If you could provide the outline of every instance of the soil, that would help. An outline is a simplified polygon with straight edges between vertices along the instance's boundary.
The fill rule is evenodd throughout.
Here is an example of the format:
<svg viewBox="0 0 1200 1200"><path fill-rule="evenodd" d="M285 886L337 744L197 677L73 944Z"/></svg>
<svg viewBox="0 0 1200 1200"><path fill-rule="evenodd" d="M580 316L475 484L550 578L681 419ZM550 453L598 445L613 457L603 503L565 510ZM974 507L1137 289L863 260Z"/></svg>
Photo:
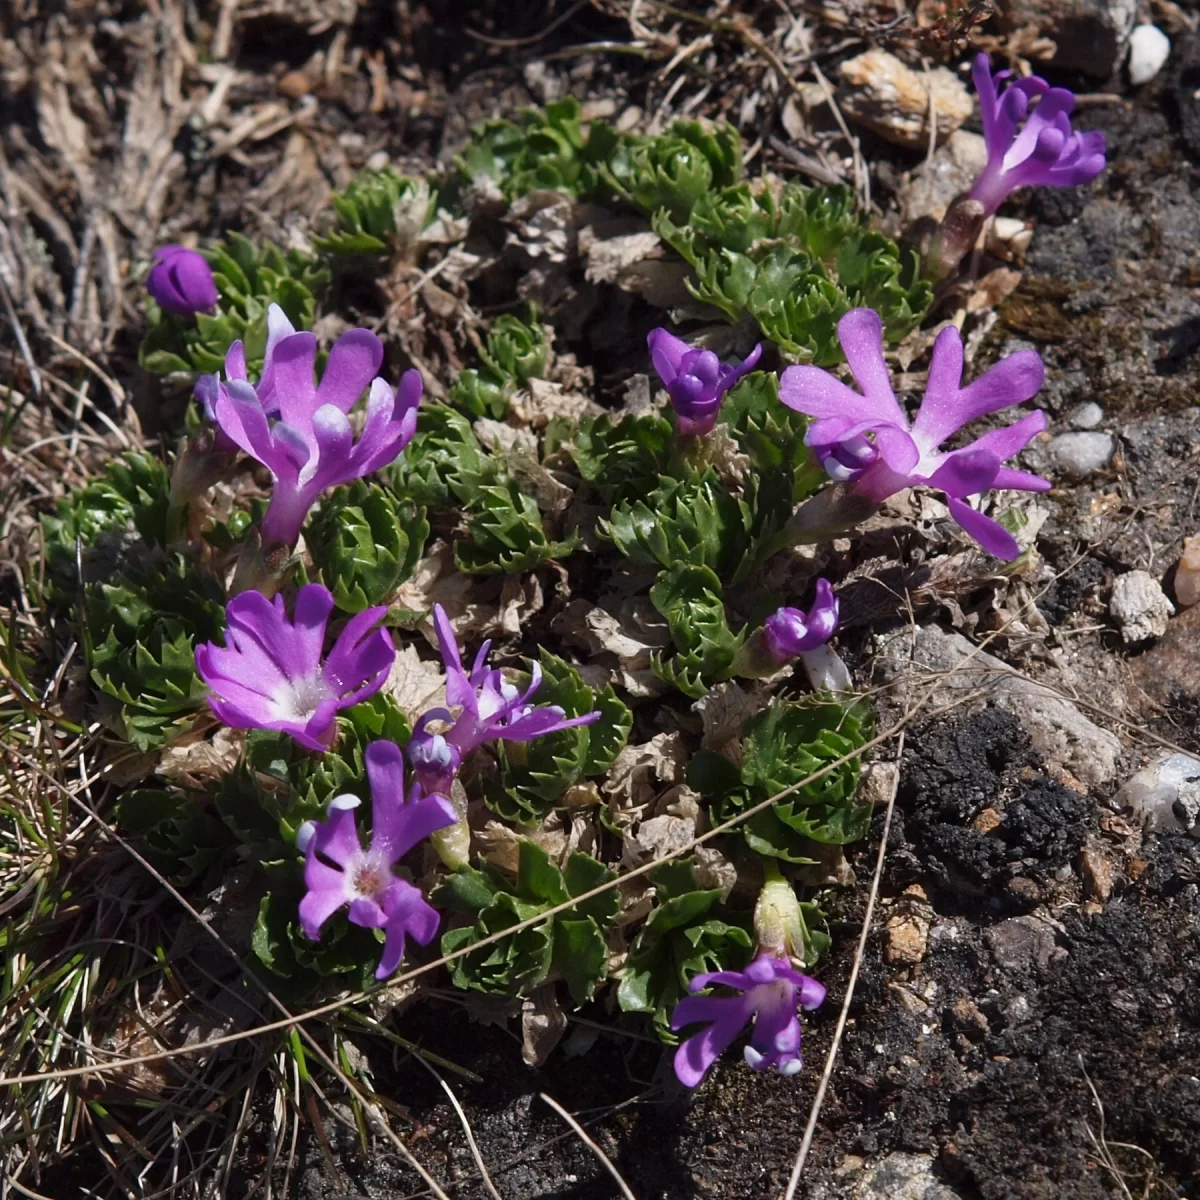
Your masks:
<svg viewBox="0 0 1200 1200"><path fill-rule="evenodd" d="M909 729L876 920L800 1194L814 1200L923 1196L931 1200L1167 1199L1200 1193L1200 842L1182 833L1145 834L1128 826L1110 804L1119 779L1094 793L1048 769L1013 716L990 708L970 718L944 717ZM1167 581L1183 537L1196 532L1200 466L1200 268L1196 263L1200 123L1193 82L1200 44L1182 36L1159 79L1134 93L1118 78L1105 89L1119 100L1082 108L1084 124L1109 134L1109 172L1088 190L1035 192L1023 205L1037 227L1020 287L1005 302L982 351L984 361L1032 343L1047 362L1042 401L1060 433L1078 402L1096 400L1119 448L1110 471L1054 491L1038 546L1049 567L1036 602L1057 644L996 650L1036 676L1103 702L1119 718L1193 748L1200 743L1195 637L1176 644L1177 686L1157 698L1138 683L1137 662L1156 650L1123 646L1106 612L1113 574L1140 567ZM524 1068L512 1033L474 1019L455 1002L427 1002L404 1013L403 1034L480 1077L477 1083L447 1075L504 1200L599 1200L615 1195L613 1180L538 1096L545 1091L584 1121L639 1200L765 1200L782 1194L832 1038L866 902L883 815L849 857L858 883L830 899L834 947L821 966L831 1000L806 1022L806 1070L795 1080L751 1072L731 1053L695 1094L685 1094L642 1025L596 1004L542 1069ZM524 45L548 23L542 6L473 6L469 12L402 3L360 9L348 42L400 55L404 87L422 97L402 120L369 113L356 90L318 101L314 121L324 145L339 145L334 182L380 150L404 164L427 165L460 144L470 123L569 88L588 101L661 102L653 64L621 56L551 57L568 46L630 38L625 16L583 5L547 38ZM175 189L162 236L283 227L304 212L246 209L246 197L278 167L287 135L248 148L242 165L213 174L183 131L180 145L198 164ZM458 1119L435 1080L408 1061L373 1061L375 1085L411 1119L404 1137L430 1170L464 1198L485 1197ZM326 1147L304 1127L291 1194L313 1200L365 1195L380 1200L421 1194L414 1175L376 1142L367 1154L341 1122L325 1120ZM244 25L238 63L264 96L330 39L265 16ZM106 351L105 367L133 391L139 317L130 316ZM41 1180L43 1195L77 1195L96 1175L71 1164L68 1176ZM262 1164L252 1153L231 1178L229 1195L242 1194ZM515 42L505 49L450 33L462 23ZM911 169L920 159L867 141L867 149ZM697 110L715 116L734 103L715 90ZM11 115L36 140L34 114L17 104ZM899 945L904 925L922 930L916 954ZM577 345L581 362L603 358L593 343ZM1150 742L1129 741L1129 771ZM1029 457L1032 470L1046 465L1044 446Z"/></svg>

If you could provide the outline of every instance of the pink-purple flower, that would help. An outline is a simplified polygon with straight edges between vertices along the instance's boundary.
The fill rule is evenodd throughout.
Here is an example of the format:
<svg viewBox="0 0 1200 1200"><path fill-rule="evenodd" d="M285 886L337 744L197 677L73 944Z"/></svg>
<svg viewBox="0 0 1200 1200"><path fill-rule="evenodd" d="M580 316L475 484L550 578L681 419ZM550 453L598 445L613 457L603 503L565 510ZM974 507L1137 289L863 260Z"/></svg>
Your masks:
<svg viewBox="0 0 1200 1200"><path fill-rule="evenodd" d="M211 377L197 385L197 393L224 434L237 446L270 469L275 481L262 528L264 546L292 545L311 506L324 490L361 478L392 462L413 438L423 386L418 370L405 371L397 390L376 374L383 360L383 345L369 329L355 329L344 333L332 347L319 386L315 381L316 339L311 332L294 332L282 311L273 306L268 319L268 338L263 373L256 387L247 380L244 346L235 341L226 357L226 380ZM365 418L357 440L348 414L369 386Z"/></svg>
<svg viewBox="0 0 1200 1200"><path fill-rule="evenodd" d="M180 245L167 245L156 250L146 282L147 291L162 309L178 315L190 316L200 312L210 312L218 305L219 295L212 271L206 259L201 253Z"/></svg>
<svg viewBox="0 0 1200 1200"><path fill-rule="evenodd" d="M485 642L477 653L470 675L464 670L454 632L443 607L435 604L432 617L447 677L446 695L447 707L428 710L417 720L408 748L409 761L424 791L448 793L460 764L476 749L489 741L502 740L522 742L599 720L599 711L571 718L566 717L563 709L554 705L532 706L530 701L542 683L541 665L532 663L529 685L522 691L505 679L501 670L487 666L490 641ZM430 732L428 726L436 721L448 727L442 732Z"/></svg>
<svg viewBox="0 0 1200 1200"><path fill-rule="evenodd" d="M1052 87L1038 76L1014 80L1010 71L991 72L987 55L981 52L975 59L972 72L978 95L987 153L987 164L968 195L983 205L985 216L994 213L1007 196L1017 189L1029 186L1074 186L1087 184L1105 168L1105 138L1103 132L1073 132L1069 116L1076 100L1071 90ZM1031 100L1039 101L1030 112ZM997 86L1007 81L1003 91Z"/></svg>
<svg viewBox="0 0 1200 1200"><path fill-rule="evenodd" d="M971 507L966 498L994 488L1041 491L1050 489L1049 480L1001 465L1047 427L1045 414L1039 409L956 450L941 450L941 444L972 420L1031 399L1041 387L1045 370L1036 351L1019 351L998 363L969 385L962 387L963 349L959 331L950 325L935 340L925 394L915 419L911 423L894 396L883 354L881 318L871 309L855 309L839 321L838 336L860 392L856 392L825 371L811 365L790 367L781 375L780 398L785 404L814 418L804 438L833 479L848 485L853 493L875 504L910 486L925 485L945 492L951 514L967 533L998 558L1013 559L1020 553L1016 540L1002 525Z"/></svg>
<svg viewBox="0 0 1200 1200"><path fill-rule="evenodd" d="M422 796L416 783L405 798L403 761L399 748L390 741L375 741L366 748L365 761L371 796L371 838L364 850L354 814L361 802L354 794L339 795L330 801L325 822L306 821L297 832L296 846L306 856L305 875L306 893L299 905L300 928L308 939L318 941L323 924L338 910L348 905L348 921L361 927L384 930L386 940L375 978L382 980L394 972L403 959L407 937L425 946L437 932L440 918L417 887L396 875L393 868L412 848L434 832L454 823L457 817L449 799L439 795Z"/></svg>
<svg viewBox="0 0 1200 1200"><path fill-rule="evenodd" d="M784 606L765 620L763 627L763 644L769 656L780 667L803 653L812 651L828 642L837 628L839 613L839 602L829 582L823 578L816 580L814 602L807 613L797 608Z"/></svg>
<svg viewBox="0 0 1200 1200"><path fill-rule="evenodd" d="M678 1079L687 1087L697 1087L710 1067L750 1022L754 1024L750 1042L744 1049L745 1061L755 1070L775 1069L785 1076L797 1074L802 1067L799 1010L813 1011L825 1000L826 990L820 982L795 970L787 958L763 952L742 971L721 971L698 974L689 981L689 991L694 993L713 985L723 985L741 994L730 996L688 996L678 1002L670 1019L673 1031L695 1023L708 1026L679 1045L673 1062Z"/></svg>
<svg viewBox="0 0 1200 1200"><path fill-rule="evenodd" d="M215 715L230 727L282 731L311 751L327 750L336 732L336 712L367 699L384 685L396 654L390 634L378 625L387 612L383 607L370 608L350 618L327 655L323 653L327 624L335 604L331 593L320 584L310 584L300 589L295 601L293 620L287 617L282 595L271 601L257 591L243 592L228 602L225 647L206 642L195 649L196 672L210 690L208 702Z"/></svg>
<svg viewBox="0 0 1200 1200"><path fill-rule="evenodd" d="M647 340L654 368L667 390L676 415L678 431L684 435L701 435L710 432L715 425L724 396L742 377L754 369L763 351L760 343L741 364L723 364L711 350L693 348L663 328L656 328L649 333Z"/></svg>

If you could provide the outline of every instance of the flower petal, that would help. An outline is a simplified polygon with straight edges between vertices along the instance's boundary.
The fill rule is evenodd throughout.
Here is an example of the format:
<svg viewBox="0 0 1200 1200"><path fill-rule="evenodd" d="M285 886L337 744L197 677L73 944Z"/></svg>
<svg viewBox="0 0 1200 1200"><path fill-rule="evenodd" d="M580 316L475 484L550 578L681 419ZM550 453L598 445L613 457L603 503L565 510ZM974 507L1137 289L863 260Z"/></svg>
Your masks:
<svg viewBox="0 0 1200 1200"><path fill-rule="evenodd" d="M403 758L399 747L389 741L379 740L369 745L364 755L372 799L372 830L371 851L393 865L421 841L437 830L455 823L458 815L449 800L440 796L426 797L411 803L405 803Z"/></svg>
<svg viewBox="0 0 1200 1200"><path fill-rule="evenodd" d="M381 897L381 904L387 916L385 947L375 974L379 981L392 974L398 967L404 956L406 938L410 936L420 944L425 945L435 936L440 922L440 914L427 903L419 889L397 878Z"/></svg>
<svg viewBox="0 0 1200 1200"><path fill-rule="evenodd" d="M673 382L678 374L683 357L690 349L687 343L671 334L664 327L651 330L647 337L647 342L654 368L665 387Z"/></svg>
<svg viewBox="0 0 1200 1200"><path fill-rule="evenodd" d="M376 375L383 360L383 347L379 338L371 331L363 328L354 328L341 335L331 349L316 395L318 405L332 404L347 414Z"/></svg>
<svg viewBox="0 0 1200 1200"><path fill-rule="evenodd" d="M948 504L951 515L958 524L988 552L999 558L1010 561L1020 556L1020 548L1012 534L996 521L980 513L964 501L948 496Z"/></svg>
<svg viewBox="0 0 1200 1200"><path fill-rule="evenodd" d="M729 1046L742 1030L749 1016L741 1005L737 1017L731 1012L729 1016L712 1024L706 1029L683 1042L679 1047L674 1058L674 1069L679 1080L687 1087L696 1087L716 1060Z"/></svg>

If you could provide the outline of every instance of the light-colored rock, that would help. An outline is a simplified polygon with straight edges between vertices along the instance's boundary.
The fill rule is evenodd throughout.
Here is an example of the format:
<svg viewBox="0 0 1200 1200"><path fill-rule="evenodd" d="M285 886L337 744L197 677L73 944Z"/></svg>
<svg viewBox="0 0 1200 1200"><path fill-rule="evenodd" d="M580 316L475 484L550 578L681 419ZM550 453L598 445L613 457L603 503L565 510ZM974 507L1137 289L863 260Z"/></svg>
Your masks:
<svg viewBox="0 0 1200 1200"><path fill-rule="evenodd" d="M1135 817L1149 829L1187 829L1200 833L1200 759L1179 752L1161 756L1136 773L1120 789L1114 798L1115 805L1131 809Z"/></svg>
<svg viewBox="0 0 1200 1200"><path fill-rule="evenodd" d="M1184 540L1182 554L1176 569L1174 588L1177 603L1181 609L1189 608L1200 602L1200 533Z"/></svg>
<svg viewBox="0 0 1200 1200"><path fill-rule="evenodd" d="M936 120L938 141L944 141L971 116L974 103L964 83L948 69L939 67L927 72L915 72L895 56L881 49L872 49L841 64L838 100L844 112L888 141L916 150L929 145L931 108Z"/></svg>
<svg viewBox="0 0 1200 1200"><path fill-rule="evenodd" d="M955 713L974 713L992 703L1011 713L1019 721L1050 769L1064 768L1090 788L1114 779L1121 750L1120 739L1092 722L1068 700L1044 686L1022 676L1000 660L978 649L966 637L931 626L898 632L885 642L876 661L876 672L886 682L896 682L895 702L903 706L919 698L932 685L934 691L927 704L930 710L962 701Z"/></svg>
<svg viewBox="0 0 1200 1200"><path fill-rule="evenodd" d="M940 222L953 198L969 189L986 164L987 153L985 139L980 135L960 128L951 134L927 163L913 171L901 199L903 221L907 225L925 217Z"/></svg>
<svg viewBox="0 0 1200 1200"><path fill-rule="evenodd" d="M1128 66L1130 81L1135 86L1141 86L1155 77L1170 55L1171 41L1165 33L1154 25L1146 23L1137 25L1130 36Z"/></svg>
<svg viewBox="0 0 1200 1200"><path fill-rule="evenodd" d="M1006 919L984 931L984 939L998 965L1007 970L1031 972L1035 970L1046 971L1062 962L1067 956L1067 951L1058 945L1055 926L1041 917L1033 914Z"/></svg>
<svg viewBox="0 0 1200 1200"><path fill-rule="evenodd" d="M999 26L1006 32L1022 31L1050 38L1054 45L1052 61L1055 65L1080 71L1095 78L1106 79L1121 65L1138 10L1138 0L1006 0L998 14Z"/></svg>
<svg viewBox="0 0 1200 1200"><path fill-rule="evenodd" d="M933 1159L927 1155L893 1152L866 1170L855 1193L857 1200L960 1200L959 1194L935 1174Z"/></svg>
<svg viewBox="0 0 1200 1200"><path fill-rule="evenodd" d="M1104 469L1111 459L1114 449L1114 439L1110 434L1098 432L1080 432L1062 433L1051 440L1050 451L1059 469L1065 474L1073 478L1080 479L1095 471Z"/></svg>
<svg viewBox="0 0 1200 1200"><path fill-rule="evenodd" d="M1164 593L1158 580L1144 570L1134 570L1114 579L1110 604L1110 612L1119 625L1125 643L1136 643L1160 637L1165 633L1170 619L1174 614L1174 607Z"/></svg>
<svg viewBox="0 0 1200 1200"><path fill-rule="evenodd" d="M1072 428L1078 430L1093 430L1101 424L1104 418L1103 408L1093 401L1087 401L1076 406L1068 415L1067 419Z"/></svg>

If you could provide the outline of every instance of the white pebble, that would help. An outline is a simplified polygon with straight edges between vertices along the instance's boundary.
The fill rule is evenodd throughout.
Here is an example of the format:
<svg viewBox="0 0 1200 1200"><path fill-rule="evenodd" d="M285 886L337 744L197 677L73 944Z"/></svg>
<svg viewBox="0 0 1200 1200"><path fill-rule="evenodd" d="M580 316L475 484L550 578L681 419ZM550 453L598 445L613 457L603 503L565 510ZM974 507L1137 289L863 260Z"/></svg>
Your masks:
<svg viewBox="0 0 1200 1200"><path fill-rule="evenodd" d="M1116 578L1113 583L1110 610L1119 625L1124 641L1131 644L1162 636L1166 631L1170 619L1174 614L1174 607L1164 593L1158 580L1144 570L1134 570Z"/></svg>
<svg viewBox="0 0 1200 1200"><path fill-rule="evenodd" d="M1100 425L1104 417L1103 409L1094 400L1078 404L1068 415L1068 422L1073 429L1082 430L1091 430Z"/></svg>
<svg viewBox="0 0 1200 1200"><path fill-rule="evenodd" d="M1060 469L1066 474L1075 478L1082 478L1094 471L1100 470L1108 465L1114 450L1114 441L1111 435L1097 432L1072 432L1058 435L1051 441L1050 450Z"/></svg>
<svg viewBox="0 0 1200 1200"><path fill-rule="evenodd" d="M1168 36L1155 26L1150 24L1139 24L1132 32L1129 43L1129 60L1128 64L1130 80L1133 85L1139 86L1148 82L1159 72L1169 56L1171 45Z"/></svg>
<svg viewBox="0 0 1200 1200"><path fill-rule="evenodd" d="M1115 795L1114 804L1131 809L1138 820L1149 828L1164 829L1195 829L1200 811L1200 760L1185 754L1176 753L1162 756L1130 778Z"/></svg>

